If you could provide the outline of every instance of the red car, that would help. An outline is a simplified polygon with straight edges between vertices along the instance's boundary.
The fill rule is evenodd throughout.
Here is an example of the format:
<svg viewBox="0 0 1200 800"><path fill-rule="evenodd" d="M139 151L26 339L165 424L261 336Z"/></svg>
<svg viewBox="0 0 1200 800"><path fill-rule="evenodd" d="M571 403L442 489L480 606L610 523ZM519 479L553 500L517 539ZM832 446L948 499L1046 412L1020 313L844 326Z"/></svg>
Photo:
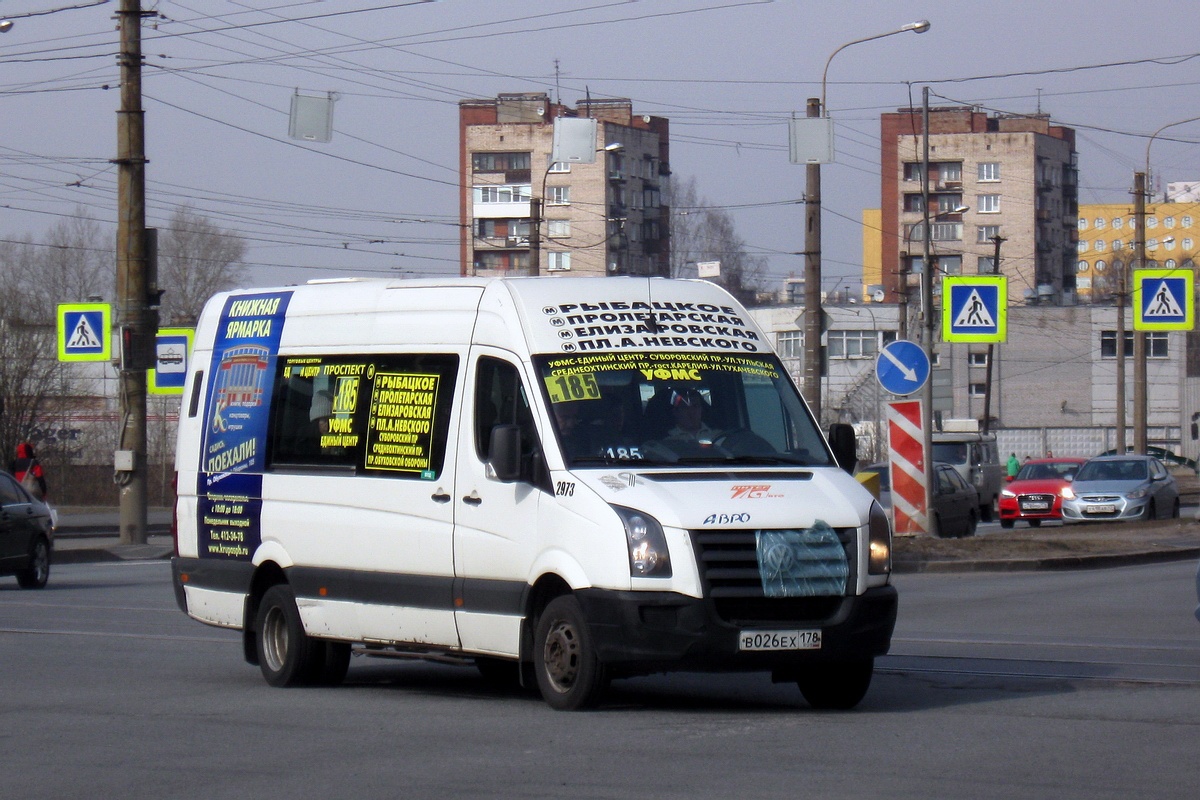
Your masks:
<svg viewBox="0 0 1200 800"><path fill-rule="evenodd" d="M1078 458L1047 458L1026 461L1016 476L1007 478L1008 484L1001 490L998 502L1001 528L1012 528L1017 520L1027 521L1032 527L1038 527L1043 520L1061 520L1062 490L1069 485L1067 479L1073 476L1086 459Z"/></svg>

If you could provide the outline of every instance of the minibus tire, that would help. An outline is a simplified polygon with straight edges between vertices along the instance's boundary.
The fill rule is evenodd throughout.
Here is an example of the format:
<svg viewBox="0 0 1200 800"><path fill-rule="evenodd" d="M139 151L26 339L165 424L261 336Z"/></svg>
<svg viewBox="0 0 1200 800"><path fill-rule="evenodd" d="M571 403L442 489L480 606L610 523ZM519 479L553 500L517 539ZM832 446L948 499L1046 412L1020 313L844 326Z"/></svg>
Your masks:
<svg viewBox="0 0 1200 800"><path fill-rule="evenodd" d="M873 673L874 658L866 658L856 660L823 664L807 668L798 676L797 683L804 698L815 710L848 710L853 708L862 700L869 688Z"/></svg>
<svg viewBox="0 0 1200 800"><path fill-rule="evenodd" d="M540 615L535 632L533 656L537 683L544 700L555 710L580 710L597 704L607 685L607 675L604 666L597 657L591 634L577 599L569 594L552 599Z"/></svg>
<svg viewBox="0 0 1200 800"><path fill-rule="evenodd" d="M297 686L312 682L318 664L324 661L323 648L315 647L316 643L305 633L292 590L287 584L275 584L267 590L260 601L256 623L256 645L260 668L268 684L278 687ZM318 662L316 656L323 657Z"/></svg>

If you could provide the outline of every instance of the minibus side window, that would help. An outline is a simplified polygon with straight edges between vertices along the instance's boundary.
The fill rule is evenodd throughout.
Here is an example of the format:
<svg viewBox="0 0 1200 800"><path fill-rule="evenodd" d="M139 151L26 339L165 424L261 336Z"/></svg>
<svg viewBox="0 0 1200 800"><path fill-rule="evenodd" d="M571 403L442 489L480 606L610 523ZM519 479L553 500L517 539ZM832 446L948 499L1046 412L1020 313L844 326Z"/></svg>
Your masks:
<svg viewBox="0 0 1200 800"><path fill-rule="evenodd" d="M515 424L521 427L522 457L527 457L540 447L527 392L515 366L499 359L483 357L479 360L476 372L475 413L475 440L476 452L482 462L487 460L492 427L503 424Z"/></svg>

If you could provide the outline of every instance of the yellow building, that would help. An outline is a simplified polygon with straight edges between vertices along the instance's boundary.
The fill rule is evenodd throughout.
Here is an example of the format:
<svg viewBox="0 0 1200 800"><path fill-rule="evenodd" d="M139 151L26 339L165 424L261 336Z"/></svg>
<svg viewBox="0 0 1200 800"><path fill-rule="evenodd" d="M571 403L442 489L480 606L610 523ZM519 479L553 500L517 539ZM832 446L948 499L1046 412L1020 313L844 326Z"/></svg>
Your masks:
<svg viewBox="0 0 1200 800"><path fill-rule="evenodd" d="M863 265L862 286L862 297L865 302L874 302L873 294L878 290L882 290L884 283L882 275L882 213L880 208L864 209L862 213L862 261Z"/></svg>
<svg viewBox="0 0 1200 800"><path fill-rule="evenodd" d="M1120 270L1133 267L1136 227L1132 203L1113 204L1083 204L1079 205L1076 283L1079 303L1108 301L1118 290L1117 276ZM1195 269L1194 262L1200 242L1200 202L1166 202L1146 204L1146 249L1147 267Z"/></svg>

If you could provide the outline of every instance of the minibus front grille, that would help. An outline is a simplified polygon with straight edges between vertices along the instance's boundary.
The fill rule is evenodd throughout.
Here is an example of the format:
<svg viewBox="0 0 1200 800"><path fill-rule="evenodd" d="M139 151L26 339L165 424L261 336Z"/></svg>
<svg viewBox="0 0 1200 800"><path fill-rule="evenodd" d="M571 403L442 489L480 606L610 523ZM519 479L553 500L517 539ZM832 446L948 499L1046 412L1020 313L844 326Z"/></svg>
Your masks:
<svg viewBox="0 0 1200 800"><path fill-rule="evenodd" d="M699 571L705 597L712 601L720 617L726 621L815 620L826 618L835 612L843 599L837 596L789 597L768 597L764 590L756 553L756 530L721 529L690 531L697 558ZM834 528L844 553L849 570L846 583L848 594L853 594L857 581L856 528Z"/></svg>

